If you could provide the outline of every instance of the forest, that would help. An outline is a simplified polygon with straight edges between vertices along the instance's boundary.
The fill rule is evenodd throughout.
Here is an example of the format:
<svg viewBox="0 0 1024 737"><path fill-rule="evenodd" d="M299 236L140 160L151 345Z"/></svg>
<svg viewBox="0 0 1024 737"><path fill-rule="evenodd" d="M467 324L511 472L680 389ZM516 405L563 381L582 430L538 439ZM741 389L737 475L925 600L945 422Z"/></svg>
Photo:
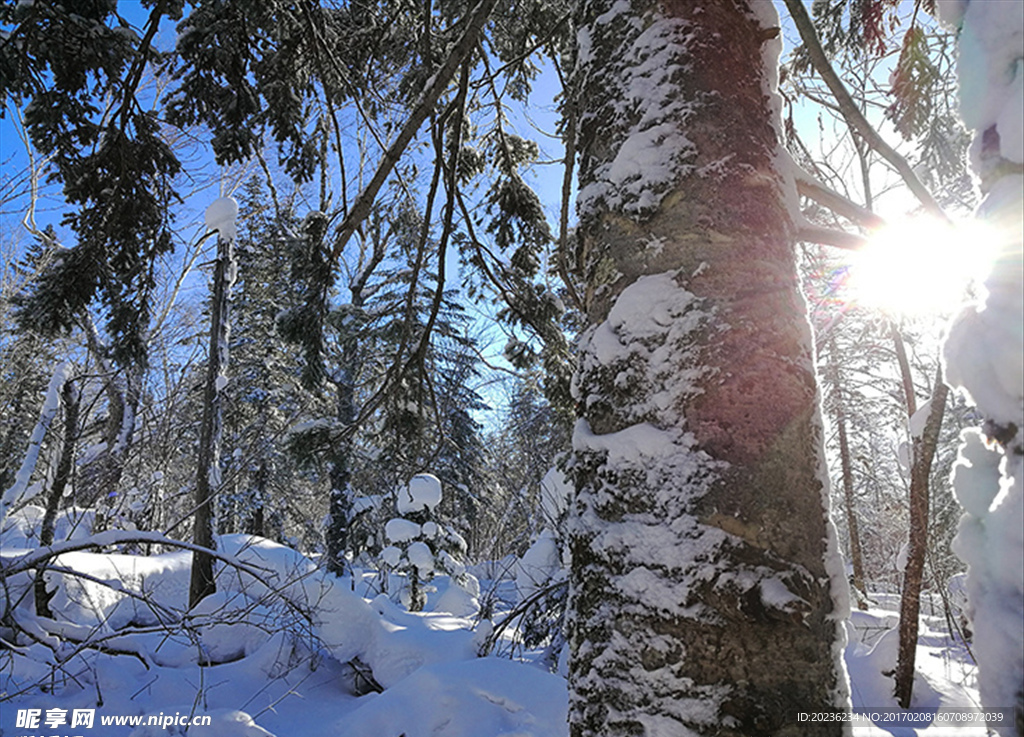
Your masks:
<svg viewBox="0 0 1024 737"><path fill-rule="evenodd" d="M992 0L3 0L0 20L0 735L290 737L569 737L1024 736L1024 1Z"/></svg>

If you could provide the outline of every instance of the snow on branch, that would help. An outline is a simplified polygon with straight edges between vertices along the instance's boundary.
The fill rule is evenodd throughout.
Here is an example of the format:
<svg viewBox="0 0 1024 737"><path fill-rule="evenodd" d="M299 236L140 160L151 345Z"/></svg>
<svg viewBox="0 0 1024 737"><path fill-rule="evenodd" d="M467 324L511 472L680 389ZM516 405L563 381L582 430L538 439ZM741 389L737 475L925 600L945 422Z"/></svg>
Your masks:
<svg viewBox="0 0 1024 737"><path fill-rule="evenodd" d="M82 539L67 541L36 549L21 556L0 560L0 572L5 577L38 567L42 563L66 553L94 548L133 543L145 543L166 545L196 552L203 552L258 579L271 571L265 568L248 563L234 556L228 555L193 544L173 539L156 532L109 530Z"/></svg>

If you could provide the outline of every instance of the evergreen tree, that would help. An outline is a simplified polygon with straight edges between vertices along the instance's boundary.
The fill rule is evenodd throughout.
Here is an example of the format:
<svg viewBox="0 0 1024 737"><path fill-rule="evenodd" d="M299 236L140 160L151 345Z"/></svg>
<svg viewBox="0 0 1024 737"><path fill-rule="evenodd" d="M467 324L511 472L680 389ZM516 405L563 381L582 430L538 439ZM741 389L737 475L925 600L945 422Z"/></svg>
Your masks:
<svg viewBox="0 0 1024 737"><path fill-rule="evenodd" d="M292 348L276 330L277 314L293 305L288 251L294 240L294 225L287 212L277 213L256 177L247 182L239 196L238 279L232 293L231 377L226 389L225 481L231 486L222 492L217 525L221 533L242 531L262 536L271 533L271 514L287 507L289 493L294 493L291 481L296 471L294 459L286 453L283 440L290 425L297 418L315 410L316 398L302 387Z"/></svg>
<svg viewBox="0 0 1024 737"><path fill-rule="evenodd" d="M26 128L36 149L50 159L53 179L63 184L66 203L77 208L64 219L77 238L76 244L50 265L22 302L19 318L24 328L49 333L71 329L96 296L103 302L114 361L123 366L145 362L145 338L155 280L155 258L172 250L170 205L176 200L172 180L182 166L162 136L155 112L139 100L140 84L149 63L158 55L152 43L162 18L180 16L184 0L156 3L141 35L119 23L115 3L95 2L73 7L53 3L7 4L0 8L0 22L13 29L0 48L0 93L24 104Z"/></svg>

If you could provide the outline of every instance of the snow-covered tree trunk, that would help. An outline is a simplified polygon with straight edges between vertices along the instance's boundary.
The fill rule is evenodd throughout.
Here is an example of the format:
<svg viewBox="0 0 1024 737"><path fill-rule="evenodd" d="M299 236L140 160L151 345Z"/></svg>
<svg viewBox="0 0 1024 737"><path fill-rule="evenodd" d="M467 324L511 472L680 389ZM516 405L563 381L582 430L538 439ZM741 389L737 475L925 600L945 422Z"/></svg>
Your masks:
<svg viewBox="0 0 1024 737"><path fill-rule="evenodd" d="M798 723L798 712L848 709L840 622L847 610L845 579L827 509L827 482L810 331L797 281L788 204L795 198L778 170L778 102L772 90L780 46L779 21L770 2L581 2L574 87L579 105L580 230L586 268L588 328L581 338L580 367L573 388L581 413L573 438L577 492L570 532L572 575L570 599L570 720L572 737L841 734L841 726Z"/></svg>
<svg viewBox="0 0 1024 737"><path fill-rule="evenodd" d="M229 316L230 294L236 271L233 252L237 206L232 198L219 198L206 210L206 226L218 231L217 250L213 278L213 291L210 308L211 318L210 339L204 393L197 468L193 543L207 549L215 549L213 509L213 499L219 488L221 479L219 455L223 422L221 396L227 382L226 373L229 349ZM189 602L190 608L216 590L213 572L213 557L198 551L193 553L190 582Z"/></svg>
<svg viewBox="0 0 1024 737"><path fill-rule="evenodd" d="M912 448L908 553L901 594L898 655L895 676L897 700L903 708L910 708L914 681L919 628L920 599L929 535L930 478L943 420L948 390L943 381L940 367L936 377L932 396L926 404L909 417ZM905 376L905 381L909 381L909 371Z"/></svg>
<svg viewBox="0 0 1024 737"><path fill-rule="evenodd" d="M1024 734L1024 433L1024 167L1024 3L975 1L939 5L945 20L960 26L958 71L962 118L975 135L971 151L972 165L980 179L985 199L976 216L990 225L996 253L983 303L966 308L953 323L944 349L947 382L967 393L987 421L982 430L965 430L953 476L954 491L965 512L953 548L968 565L967 587L974 638L972 651L979 665L979 691L985 708L1015 708L1015 719L989 724L1002 735Z"/></svg>
<svg viewBox="0 0 1024 737"><path fill-rule="evenodd" d="M9 511L20 503L29 488L29 483L36 467L46 434L60 407L60 392L68 378L71 367L67 361L58 364L50 381L45 399L36 425L31 435L28 447L21 465L15 476L13 484L5 490L0 498L0 529L4 527Z"/></svg>
<svg viewBox="0 0 1024 737"><path fill-rule="evenodd" d="M80 406L80 393L74 382L74 377L68 377L61 390L61 403L64 408L64 433L56 472L47 495L47 502L43 519L40 528L39 547L47 547L54 542L57 515L67 486L71 478L74 461L74 454L78 433L78 421ZM36 615L53 618L49 603L53 595L46 587L45 565L37 569L34 587Z"/></svg>

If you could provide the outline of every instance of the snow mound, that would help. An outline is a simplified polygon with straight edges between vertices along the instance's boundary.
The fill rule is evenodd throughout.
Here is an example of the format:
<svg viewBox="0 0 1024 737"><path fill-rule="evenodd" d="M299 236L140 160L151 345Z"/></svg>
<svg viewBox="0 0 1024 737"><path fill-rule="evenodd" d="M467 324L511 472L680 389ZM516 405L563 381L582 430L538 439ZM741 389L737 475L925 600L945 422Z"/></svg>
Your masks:
<svg viewBox="0 0 1024 737"><path fill-rule="evenodd" d="M545 521L551 524L556 523L561 518L568 508L573 490L572 482L556 467L552 467L541 480L541 504Z"/></svg>
<svg viewBox="0 0 1024 737"><path fill-rule="evenodd" d="M392 518L385 524L385 534L389 542L396 543L402 543L410 541L419 536L421 531L420 525L403 518Z"/></svg>
<svg viewBox="0 0 1024 737"><path fill-rule="evenodd" d="M14 549L31 549L38 546L39 535L46 509L36 505L26 505L8 516L4 522L0 540L0 544L7 551ZM57 513L54 530L54 540L58 542L66 540L79 540L91 535L96 511L77 507L70 507Z"/></svg>
<svg viewBox="0 0 1024 737"><path fill-rule="evenodd" d="M345 737L378 737L403 734L410 737L565 737L567 716L567 688L563 679L528 665L495 658L485 658L425 667L381 694L364 698L365 704L338 722L329 733Z"/></svg>
<svg viewBox="0 0 1024 737"><path fill-rule="evenodd" d="M392 545L384 548L381 553L381 559L389 566L393 568L398 566L401 560L402 554L402 550Z"/></svg>
<svg viewBox="0 0 1024 737"><path fill-rule="evenodd" d="M188 727L187 734L191 737L276 737L272 733L258 726L249 714L241 711L228 709L217 709L202 715L212 717L209 725ZM130 737L168 737L168 735L186 735L184 727L169 726L165 727L151 726L138 727L130 733ZM190 713L190 709L185 707L184 714Z"/></svg>
<svg viewBox="0 0 1024 737"><path fill-rule="evenodd" d="M556 535L551 530L546 528L518 562L516 566L516 586L522 601L529 599L545 587L549 582L561 569L561 562Z"/></svg>
<svg viewBox="0 0 1024 737"><path fill-rule="evenodd" d="M426 575L434 571L435 563L434 557L428 545L422 541L416 541L411 544L407 551L407 556L411 564L418 570L421 575Z"/></svg>
<svg viewBox="0 0 1024 737"><path fill-rule="evenodd" d="M426 610L431 612L448 613L458 617L476 617L480 610L479 598L480 594L480 584L477 578L469 574L464 573L461 583L457 584L453 582L449 576L440 576L432 579L432 587L437 590L436 595L432 596L428 593L428 602Z"/></svg>
<svg viewBox="0 0 1024 737"><path fill-rule="evenodd" d="M251 604L247 598L236 592L215 592L201 601L190 613L198 625L198 644L206 661L217 663L232 661L254 653L268 640L276 621L274 613L265 607Z"/></svg>
<svg viewBox="0 0 1024 737"><path fill-rule="evenodd" d="M1019 63L1024 51L1024 2L974 2L967 4L962 19L963 25L959 40L958 74L961 116L968 127L983 132L994 124L999 137L1002 156L1016 162L1024 162L1024 134L1022 130L1024 90L1024 67Z"/></svg>
<svg viewBox="0 0 1024 737"><path fill-rule="evenodd" d="M280 593L286 601L312 613L312 632L327 651L341 664L358 659L371 670L375 679L386 688L401 680L423 665L474 657L473 632L468 629L468 622L448 616L412 615L401 611L383 595L374 600L372 605L352 591L349 580L328 575L300 553L271 541L248 535L226 535L221 538L220 550L240 560L264 570L259 578L228 568L217 580L224 591L238 591L255 601L274 601L271 591ZM215 646L228 649L220 632L213 635Z"/></svg>

